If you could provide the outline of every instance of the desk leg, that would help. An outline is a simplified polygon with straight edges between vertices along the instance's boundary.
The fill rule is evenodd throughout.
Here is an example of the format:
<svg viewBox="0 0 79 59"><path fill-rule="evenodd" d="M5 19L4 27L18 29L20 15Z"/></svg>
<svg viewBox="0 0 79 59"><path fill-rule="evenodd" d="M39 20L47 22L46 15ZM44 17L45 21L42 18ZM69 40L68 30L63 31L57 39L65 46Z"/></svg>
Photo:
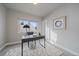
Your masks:
<svg viewBox="0 0 79 59"><path fill-rule="evenodd" d="M45 37L44 39L44 43L42 44L41 44L39 39L39 44L43 47L45 48L46 44L45 46Z"/></svg>
<svg viewBox="0 0 79 59"><path fill-rule="evenodd" d="M23 56L23 41L21 44L21 56Z"/></svg>
<svg viewBox="0 0 79 59"><path fill-rule="evenodd" d="M36 39L35 41L35 47L36 45Z"/></svg>

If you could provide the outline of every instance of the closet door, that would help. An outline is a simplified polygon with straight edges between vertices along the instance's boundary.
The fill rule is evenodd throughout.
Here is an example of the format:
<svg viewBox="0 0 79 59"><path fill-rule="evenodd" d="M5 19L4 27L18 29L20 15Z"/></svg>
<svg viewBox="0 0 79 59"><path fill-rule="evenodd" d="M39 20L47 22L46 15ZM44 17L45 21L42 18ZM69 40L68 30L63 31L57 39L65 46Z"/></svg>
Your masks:
<svg viewBox="0 0 79 59"><path fill-rule="evenodd" d="M50 28L49 27L48 21L49 22L48 20L45 20L45 34L46 40L50 40L49 31Z"/></svg>
<svg viewBox="0 0 79 59"><path fill-rule="evenodd" d="M49 41L54 44L56 43L57 39L57 34L55 30L53 28L53 19L49 19L48 25L49 29Z"/></svg>
<svg viewBox="0 0 79 59"><path fill-rule="evenodd" d="M45 20L42 20L42 24L41 27L42 29L41 34L44 35L45 35Z"/></svg>

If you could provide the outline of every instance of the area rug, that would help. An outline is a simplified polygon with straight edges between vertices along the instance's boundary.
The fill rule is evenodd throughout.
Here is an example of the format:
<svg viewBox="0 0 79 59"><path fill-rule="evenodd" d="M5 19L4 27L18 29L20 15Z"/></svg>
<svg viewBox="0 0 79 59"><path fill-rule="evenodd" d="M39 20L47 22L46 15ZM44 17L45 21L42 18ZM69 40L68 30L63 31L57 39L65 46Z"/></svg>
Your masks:
<svg viewBox="0 0 79 59"><path fill-rule="evenodd" d="M42 47L37 40L36 45L36 47L32 49L33 48L28 48L28 47L27 43L24 43L23 56L59 56L63 54L63 49L60 48L55 46L55 45L50 44L46 42L46 48ZM21 44L16 45L10 46L5 49L6 51L4 55L2 56L21 56Z"/></svg>

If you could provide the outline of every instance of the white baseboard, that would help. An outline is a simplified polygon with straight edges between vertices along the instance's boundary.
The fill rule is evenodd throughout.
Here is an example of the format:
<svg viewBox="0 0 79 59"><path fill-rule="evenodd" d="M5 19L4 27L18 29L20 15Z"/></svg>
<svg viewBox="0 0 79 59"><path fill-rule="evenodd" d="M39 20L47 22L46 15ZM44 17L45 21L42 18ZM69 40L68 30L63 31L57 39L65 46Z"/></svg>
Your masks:
<svg viewBox="0 0 79 59"><path fill-rule="evenodd" d="M6 46L6 44L4 45L1 47L0 46L0 51L2 51Z"/></svg>
<svg viewBox="0 0 79 59"><path fill-rule="evenodd" d="M18 44L22 43L19 41L17 42L11 42L6 44L6 46L17 44Z"/></svg>
<svg viewBox="0 0 79 59"><path fill-rule="evenodd" d="M72 54L76 56L79 56L79 53L73 51L67 48L66 48L59 44L53 44L58 47L59 47ZM54 43L50 42L47 40L47 41L52 44Z"/></svg>
<svg viewBox="0 0 79 59"><path fill-rule="evenodd" d="M0 49L1 52L6 46L17 44L20 44L22 42L10 42L12 43L7 43L3 45Z"/></svg>
<svg viewBox="0 0 79 59"><path fill-rule="evenodd" d="M59 47L72 54L76 56L79 56L79 53L76 52L64 47L63 46L59 44L54 44Z"/></svg>

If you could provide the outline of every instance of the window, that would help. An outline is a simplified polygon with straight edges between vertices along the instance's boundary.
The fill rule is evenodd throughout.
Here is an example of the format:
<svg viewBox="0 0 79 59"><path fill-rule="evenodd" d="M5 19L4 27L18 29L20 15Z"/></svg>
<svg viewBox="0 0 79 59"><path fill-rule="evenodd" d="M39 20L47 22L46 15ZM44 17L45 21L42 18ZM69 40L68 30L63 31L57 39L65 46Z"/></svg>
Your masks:
<svg viewBox="0 0 79 59"><path fill-rule="evenodd" d="M24 20L18 20L19 26L18 24L19 29L18 32L21 33L25 33L26 31L25 27L24 29L23 26L27 24L28 25L30 26L30 29L27 29L27 31L33 31L33 32L37 31L38 23L37 21Z"/></svg>
<svg viewBox="0 0 79 59"><path fill-rule="evenodd" d="M29 21L25 20L19 20L19 22L22 26L23 25L29 24Z"/></svg>
<svg viewBox="0 0 79 59"><path fill-rule="evenodd" d="M38 25L38 23L36 22L30 22L30 26L31 26L35 29L37 29Z"/></svg>

